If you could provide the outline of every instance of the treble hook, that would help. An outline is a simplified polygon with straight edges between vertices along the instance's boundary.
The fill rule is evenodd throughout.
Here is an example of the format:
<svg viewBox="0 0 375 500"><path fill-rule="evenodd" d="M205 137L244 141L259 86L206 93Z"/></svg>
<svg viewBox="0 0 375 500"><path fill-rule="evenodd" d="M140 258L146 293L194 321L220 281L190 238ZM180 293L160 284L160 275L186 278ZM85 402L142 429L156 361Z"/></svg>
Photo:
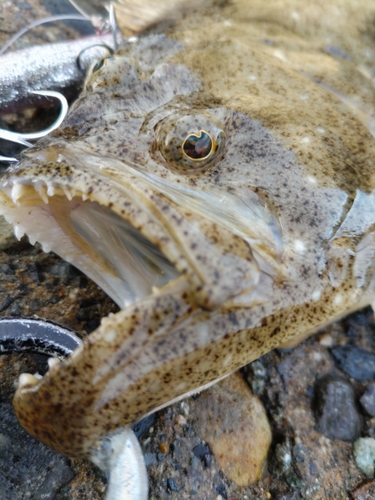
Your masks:
<svg viewBox="0 0 375 500"><path fill-rule="evenodd" d="M31 91L33 94L56 98L60 101L61 107L59 115L53 124L41 131L37 132L26 133L12 132L4 129L0 129L0 139L8 140L8 141L31 147L32 145L27 139L32 140L42 138L60 126L67 114L68 110L68 103L65 97L60 93L56 91L42 90ZM0 161L13 162L17 162L17 158L0 156Z"/></svg>

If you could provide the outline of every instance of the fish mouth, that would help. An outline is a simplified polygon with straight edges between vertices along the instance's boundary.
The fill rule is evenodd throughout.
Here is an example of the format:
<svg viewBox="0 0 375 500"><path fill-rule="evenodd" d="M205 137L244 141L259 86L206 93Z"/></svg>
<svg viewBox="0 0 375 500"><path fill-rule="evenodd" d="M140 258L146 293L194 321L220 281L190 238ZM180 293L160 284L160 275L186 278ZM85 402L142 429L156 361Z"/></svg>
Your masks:
<svg viewBox="0 0 375 500"><path fill-rule="evenodd" d="M65 260L74 265L93 280L121 307L125 307L150 295L181 275L175 266L161 249L160 241L151 241L146 235L147 222L138 222L138 229L123 214L119 215L110 202L111 208L95 200L87 198L87 193L77 191L72 197L72 191L52 183L23 178L4 181L1 195L3 199L2 212L6 220L14 226L15 235L20 239L26 233L31 243L39 242L45 252L53 251ZM132 201L122 197L122 204L132 205ZM163 231L160 227L159 235L163 240Z"/></svg>
<svg viewBox="0 0 375 500"><path fill-rule="evenodd" d="M210 224L206 216L192 207L187 210L180 199L163 188L154 177L140 169L111 157L104 157L89 153L78 145L71 146L64 144L56 143L41 149L34 148L25 154L19 166L8 171L0 182L0 211L14 227L16 236L20 238L26 233L33 245L37 240L46 252L52 250L92 279L121 307L126 307L164 289L177 279L199 307L212 310L242 293L252 293L259 280L259 268L249 244L218 224Z"/></svg>

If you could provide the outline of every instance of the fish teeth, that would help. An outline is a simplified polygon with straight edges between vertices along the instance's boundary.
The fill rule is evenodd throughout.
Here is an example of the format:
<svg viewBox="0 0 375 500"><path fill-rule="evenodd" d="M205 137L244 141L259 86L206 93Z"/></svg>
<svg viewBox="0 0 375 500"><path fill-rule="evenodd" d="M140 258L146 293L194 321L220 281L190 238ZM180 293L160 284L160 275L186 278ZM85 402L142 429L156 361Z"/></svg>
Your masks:
<svg viewBox="0 0 375 500"><path fill-rule="evenodd" d="M14 228L14 233L17 239L20 240L24 236L25 232L24 228L20 225L15 225Z"/></svg>
<svg viewBox="0 0 375 500"><path fill-rule="evenodd" d="M16 182L15 182L12 187L11 194L12 201L18 206L20 206L19 200L25 192L26 190L25 186L23 184Z"/></svg>
<svg viewBox="0 0 375 500"><path fill-rule="evenodd" d="M71 201L73 197L72 193L69 190L65 189L64 188L64 192L68 200Z"/></svg>
<svg viewBox="0 0 375 500"><path fill-rule="evenodd" d="M54 196L55 193L55 189L53 185L49 185L47 189L47 195L50 197Z"/></svg>
<svg viewBox="0 0 375 500"><path fill-rule="evenodd" d="M38 379L33 375L29 373L22 373L19 378L18 381L19 388L33 387L38 384Z"/></svg>
<svg viewBox="0 0 375 500"><path fill-rule="evenodd" d="M43 184L36 184L34 187L36 191L45 204L48 204L48 200L47 189L45 185Z"/></svg>
<svg viewBox="0 0 375 500"><path fill-rule="evenodd" d="M46 253L49 253L51 251L51 247L50 244L46 243L41 243L43 251Z"/></svg>
<svg viewBox="0 0 375 500"><path fill-rule="evenodd" d="M60 366L61 362L58 358L50 357L49 359L48 357L48 362L49 370L52 370L58 368Z"/></svg>

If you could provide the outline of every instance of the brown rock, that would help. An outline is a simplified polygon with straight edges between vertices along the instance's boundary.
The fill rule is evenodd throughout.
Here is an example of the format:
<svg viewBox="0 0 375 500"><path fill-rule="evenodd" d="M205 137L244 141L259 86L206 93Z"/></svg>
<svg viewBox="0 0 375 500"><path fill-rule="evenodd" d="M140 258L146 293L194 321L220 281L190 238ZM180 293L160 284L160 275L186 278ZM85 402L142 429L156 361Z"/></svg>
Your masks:
<svg viewBox="0 0 375 500"><path fill-rule="evenodd" d="M370 480L372 481L367 481L359 486L353 491L351 493L353 500L373 500L375 497L375 480Z"/></svg>
<svg viewBox="0 0 375 500"><path fill-rule="evenodd" d="M199 425L201 437L208 442L221 468L228 478L240 486L246 486L260 479L271 442L271 431L264 408L258 397L252 394L248 386L239 373L235 373L214 386L210 391L203 392L200 398L200 405L196 407L194 417Z"/></svg>

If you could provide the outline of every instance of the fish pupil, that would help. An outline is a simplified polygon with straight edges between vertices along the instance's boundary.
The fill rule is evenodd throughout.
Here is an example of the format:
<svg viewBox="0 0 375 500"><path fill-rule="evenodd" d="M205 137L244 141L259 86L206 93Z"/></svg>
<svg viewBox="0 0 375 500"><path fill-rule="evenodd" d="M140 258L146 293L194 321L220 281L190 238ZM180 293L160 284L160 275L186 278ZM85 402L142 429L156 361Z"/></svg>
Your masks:
<svg viewBox="0 0 375 500"><path fill-rule="evenodd" d="M213 147L213 142L209 134L200 129L199 136L195 134L190 134L185 140L182 146L183 151L186 156L192 159L200 160L204 159L208 157L212 151Z"/></svg>

